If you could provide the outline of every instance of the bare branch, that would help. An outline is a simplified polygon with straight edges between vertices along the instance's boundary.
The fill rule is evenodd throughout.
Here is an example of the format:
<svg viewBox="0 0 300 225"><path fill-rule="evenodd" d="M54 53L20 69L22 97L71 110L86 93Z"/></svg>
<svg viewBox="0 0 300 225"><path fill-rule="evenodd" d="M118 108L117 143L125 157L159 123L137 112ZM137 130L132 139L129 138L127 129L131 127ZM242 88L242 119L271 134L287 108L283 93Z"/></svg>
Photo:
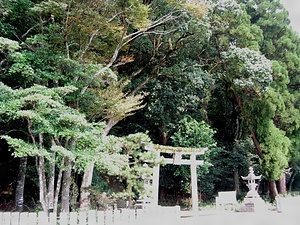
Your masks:
<svg viewBox="0 0 300 225"><path fill-rule="evenodd" d="M118 13L108 20L107 21L108 23L112 22L115 18L123 13L124 12L120 12Z"/></svg>
<svg viewBox="0 0 300 225"><path fill-rule="evenodd" d="M67 59L70 59L69 46L68 42L65 42L66 50Z"/></svg>
<svg viewBox="0 0 300 225"><path fill-rule="evenodd" d="M92 33L87 44L86 45L80 57L80 60L82 60L84 56L84 55L91 44L92 41L95 36L99 30L98 28L97 30Z"/></svg>
<svg viewBox="0 0 300 225"><path fill-rule="evenodd" d="M148 62L147 65L146 65L142 67L138 70L132 73L130 77L131 80L133 78L142 72L146 67L146 66L150 64Z"/></svg>
<svg viewBox="0 0 300 225"><path fill-rule="evenodd" d="M39 26L41 24L37 24L33 26L26 31L21 37L22 38L23 38L31 31L35 28ZM46 21L43 21L44 24Z"/></svg>
<svg viewBox="0 0 300 225"><path fill-rule="evenodd" d="M131 94L134 95L135 95L135 93L141 89L151 80L156 76L154 75L152 76L147 77L147 79L146 79L141 83L133 90Z"/></svg>
<svg viewBox="0 0 300 225"><path fill-rule="evenodd" d="M1 61L0 62L0 68L3 64L3 63L7 61L7 59L5 58Z"/></svg>

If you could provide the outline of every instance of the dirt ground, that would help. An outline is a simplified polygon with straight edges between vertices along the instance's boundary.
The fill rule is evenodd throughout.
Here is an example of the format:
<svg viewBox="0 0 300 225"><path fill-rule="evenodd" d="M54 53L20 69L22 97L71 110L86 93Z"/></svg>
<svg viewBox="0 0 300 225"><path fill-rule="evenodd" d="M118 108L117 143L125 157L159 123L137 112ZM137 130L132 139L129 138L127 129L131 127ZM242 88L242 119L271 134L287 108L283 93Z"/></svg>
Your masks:
<svg viewBox="0 0 300 225"><path fill-rule="evenodd" d="M208 210L200 211L198 215L182 218L176 224L177 225L234 225L300 225L300 197L288 197L280 199L280 208L281 212L277 212L276 207L269 207L269 209L265 211L259 212L238 212L226 211ZM176 225L174 223L171 225Z"/></svg>
<svg viewBox="0 0 300 225"><path fill-rule="evenodd" d="M275 206L268 205L268 209L263 211L253 212L245 212L223 211L218 210L214 209L207 209L201 210L197 213L185 212L181 212L181 219L175 218L152 218L149 220L143 221L141 225L149 224L154 225L220 225L300 225L300 196L298 197L288 197L280 199L280 206L281 212L277 211Z"/></svg>

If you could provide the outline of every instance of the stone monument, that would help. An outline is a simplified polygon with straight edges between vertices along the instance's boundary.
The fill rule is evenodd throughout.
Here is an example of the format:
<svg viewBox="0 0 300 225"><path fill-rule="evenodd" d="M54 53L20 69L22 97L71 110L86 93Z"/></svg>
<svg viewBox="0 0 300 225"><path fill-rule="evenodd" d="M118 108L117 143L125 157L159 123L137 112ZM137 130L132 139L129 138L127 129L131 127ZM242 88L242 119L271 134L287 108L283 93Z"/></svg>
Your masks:
<svg viewBox="0 0 300 225"><path fill-rule="evenodd" d="M267 210L267 208L264 202L259 195L257 191L258 187L258 185L256 182L256 180L260 180L261 179L261 175L257 176L254 173L254 171L252 167L250 167L249 170L249 174L245 177L241 176L243 180L247 181L247 186L249 189L249 190L244 199L243 206L241 209L242 211L251 212L263 211Z"/></svg>

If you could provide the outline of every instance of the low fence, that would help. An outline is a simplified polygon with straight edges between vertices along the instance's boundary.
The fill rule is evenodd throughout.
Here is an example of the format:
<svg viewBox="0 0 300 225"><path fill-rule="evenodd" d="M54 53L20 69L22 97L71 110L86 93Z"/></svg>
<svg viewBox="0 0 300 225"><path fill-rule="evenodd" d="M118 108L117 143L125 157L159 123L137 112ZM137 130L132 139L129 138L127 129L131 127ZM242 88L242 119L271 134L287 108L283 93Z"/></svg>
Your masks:
<svg viewBox="0 0 300 225"><path fill-rule="evenodd" d="M157 207L150 209L145 210L143 209L120 209L112 211L96 211L92 210L88 211L64 213L60 213L58 218L54 213L48 214L44 212L32 213L24 212L20 213L16 212L0 212L0 225L121 225L144 224L152 223L158 221L162 222L165 221L175 221L180 218L180 209L178 205L174 207Z"/></svg>

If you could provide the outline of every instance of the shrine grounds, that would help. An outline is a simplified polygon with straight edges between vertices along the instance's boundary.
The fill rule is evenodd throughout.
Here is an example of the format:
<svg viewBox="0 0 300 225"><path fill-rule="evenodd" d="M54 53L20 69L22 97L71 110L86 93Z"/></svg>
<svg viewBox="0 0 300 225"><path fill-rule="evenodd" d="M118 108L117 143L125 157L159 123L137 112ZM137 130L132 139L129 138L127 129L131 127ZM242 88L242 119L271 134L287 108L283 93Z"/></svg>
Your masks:
<svg viewBox="0 0 300 225"><path fill-rule="evenodd" d="M246 212L222 211L217 210L213 208L201 210L195 214L193 214L190 212L181 212L181 218L176 220L159 218L154 218L148 221L145 221L144 225L148 224L147 222L152 222L148 225L202 225L300 225L300 196L296 197L288 197L280 199L281 208L281 212L277 212L276 206L269 206L269 209L263 212Z"/></svg>

